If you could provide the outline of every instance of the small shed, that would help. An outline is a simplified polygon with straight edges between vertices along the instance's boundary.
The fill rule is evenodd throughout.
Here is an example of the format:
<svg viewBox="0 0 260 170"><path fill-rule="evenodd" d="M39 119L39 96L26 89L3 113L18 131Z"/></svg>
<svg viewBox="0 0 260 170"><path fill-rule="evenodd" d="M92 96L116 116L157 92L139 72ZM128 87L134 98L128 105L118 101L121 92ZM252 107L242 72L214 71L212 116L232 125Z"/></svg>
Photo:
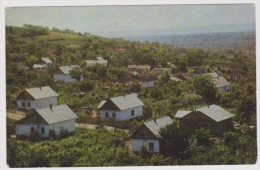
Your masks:
<svg viewBox="0 0 260 170"><path fill-rule="evenodd" d="M78 65L71 65L67 66L60 66L59 69L59 73L54 74L54 80L62 81L66 83L78 81L76 80L78 79L72 78L71 74L70 76L70 71L71 71L76 68L79 68L79 70L82 70L80 66ZM81 78L82 80L82 77Z"/></svg>

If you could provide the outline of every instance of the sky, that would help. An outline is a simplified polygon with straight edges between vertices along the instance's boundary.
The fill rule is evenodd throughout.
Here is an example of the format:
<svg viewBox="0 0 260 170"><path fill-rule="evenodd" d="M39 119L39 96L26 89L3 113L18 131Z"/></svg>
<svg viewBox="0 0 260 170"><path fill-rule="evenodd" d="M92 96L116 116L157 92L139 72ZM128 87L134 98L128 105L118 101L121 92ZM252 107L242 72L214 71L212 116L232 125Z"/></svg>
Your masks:
<svg viewBox="0 0 260 170"><path fill-rule="evenodd" d="M13 26L21 26L24 24L30 24L44 26L51 28L53 27L61 29L70 29L79 32L87 32L93 34L109 37L128 36L139 36L142 34L149 34L145 31L154 30L159 31L165 29L179 28L180 29L194 27L212 26L217 25L255 23L255 7L251 4L239 4L237 5L165 5L143 6L111 6L65 7L16 7L6 8L6 25Z"/></svg>

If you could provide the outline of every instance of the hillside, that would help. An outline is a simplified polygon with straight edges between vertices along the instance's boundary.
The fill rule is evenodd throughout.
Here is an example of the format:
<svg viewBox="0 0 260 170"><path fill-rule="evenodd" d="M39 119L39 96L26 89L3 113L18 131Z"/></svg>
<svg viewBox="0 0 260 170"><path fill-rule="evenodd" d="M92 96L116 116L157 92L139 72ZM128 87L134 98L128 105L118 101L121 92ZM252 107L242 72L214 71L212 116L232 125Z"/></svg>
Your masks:
<svg viewBox="0 0 260 170"><path fill-rule="evenodd" d="M45 167L98 166L197 165L248 164L254 164L257 158L256 125L256 75L255 34L250 33L201 35L188 35L183 40L183 36L157 38L169 43L131 41L120 38L109 38L83 33L78 33L71 30L60 30L56 28L51 29L38 26L26 25L22 27L6 27L6 99L7 111L18 111L17 98L25 88L48 86L58 94L58 104L67 104L77 115L76 123L93 124L100 128L89 130L83 130L77 127L75 134L69 136L42 138L38 135L30 134L29 138L21 139L17 138L13 119L7 119L7 162L12 167ZM221 134L214 134L206 125L195 130L183 124L176 116L178 111L189 110L195 113L197 108L208 107L213 104L221 107L231 114L228 128ZM160 140L162 151L158 153L149 153L146 147L142 147L139 152L132 152L130 145L132 134L147 121L152 120L156 122L156 118L168 116L175 121L160 132ZM124 97L133 93L137 94L143 104L142 115L137 117L121 121L116 121L115 117L102 118L99 106L105 100L119 96ZM55 74L61 73L60 65L69 67L73 65L79 65L68 73L75 81L70 82L55 79ZM33 67L43 57L52 61L54 65L50 67L37 68ZM123 133L117 130L108 131L101 127L105 125L126 130L130 133ZM216 81L226 79L224 90L217 85ZM90 67L86 61L97 62L100 57L102 62ZM119 106L115 104L110 111L116 113ZM32 114L26 107L24 111L27 115ZM133 117L135 112L130 109ZM209 75L218 75L213 78ZM144 134L145 141L148 135ZM201 44L197 42L206 41Z"/></svg>

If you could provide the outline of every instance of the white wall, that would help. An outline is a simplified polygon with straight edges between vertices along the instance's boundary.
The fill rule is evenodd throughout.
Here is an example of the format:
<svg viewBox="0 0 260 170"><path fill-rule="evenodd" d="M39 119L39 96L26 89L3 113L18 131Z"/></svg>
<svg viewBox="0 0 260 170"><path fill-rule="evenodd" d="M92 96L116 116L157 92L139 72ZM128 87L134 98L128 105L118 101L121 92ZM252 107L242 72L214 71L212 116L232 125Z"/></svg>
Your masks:
<svg viewBox="0 0 260 170"><path fill-rule="evenodd" d="M152 140L136 139L131 139L131 143L132 151L139 152L141 149L142 145L146 146L146 147L149 153L150 152L159 152L160 150L159 140ZM150 142L154 143L154 151L149 151L149 144Z"/></svg>
<svg viewBox="0 0 260 170"><path fill-rule="evenodd" d="M35 131L39 134L44 137L48 137L49 135L49 125L30 125L26 124L20 125L22 124L16 124L16 133L17 135L21 135L30 136L31 131L31 127L34 127ZM44 127L45 129L45 133L43 134L41 134L41 127Z"/></svg>
<svg viewBox="0 0 260 170"><path fill-rule="evenodd" d="M77 119L72 119L74 120L70 120L62 122L55 123L50 125L50 130L54 130L54 131L56 135L60 135L62 129L63 130L70 132L74 132L75 130L75 120Z"/></svg>
<svg viewBox="0 0 260 170"><path fill-rule="evenodd" d="M154 87L154 81L146 81L142 83L142 86L145 87Z"/></svg>
<svg viewBox="0 0 260 170"><path fill-rule="evenodd" d="M58 104L57 101L57 96L52 97L46 98L34 100L17 100L17 107L20 108L35 109L49 107L50 104L53 104L51 105L56 106ZM25 102L26 103L26 107L22 107L22 102ZM31 105L31 107L28 107L27 104L29 101Z"/></svg>
<svg viewBox="0 0 260 170"><path fill-rule="evenodd" d="M66 83L70 82L74 82L78 80L72 78L70 75L58 74L54 74L53 77L54 75L54 80L57 80L62 81Z"/></svg>
<svg viewBox="0 0 260 170"><path fill-rule="evenodd" d="M220 90L225 91L229 91L231 89L230 85L226 85L228 86L224 86L217 88Z"/></svg>
<svg viewBox="0 0 260 170"><path fill-rule="evenodd" d="M101 118L106 119L105 114L107 111L109 114L109 118L113 118L112 113L116 113L116 117L115 120L118 121L127 120L133 118L139 117L143 115L143 106L139 106L139 107L129 109L121 111L105 110L100 110L100 114ZM131 111L134 110L134 116L131 116Z"/></svg>
<svg viewBox="0 0 260 170"><path fill-rule="evenodd" d="M54 130L56 135L60 135L61 131L61 129L66 130L69 132L74 132L75 130L75 120L77 119L72 119L74 120L63 121L65 122L60 122L49 125L39 125L33 124L35 125L23 124L16 124L16 133L17 135L21 135L30 136L31 131L31 127L34 127L35 131L37 131L37 133L44 137L48 137L49 135L49 130ZM41 132L41 127L43 127L45 128L45 132L43 135Z"/></svg>

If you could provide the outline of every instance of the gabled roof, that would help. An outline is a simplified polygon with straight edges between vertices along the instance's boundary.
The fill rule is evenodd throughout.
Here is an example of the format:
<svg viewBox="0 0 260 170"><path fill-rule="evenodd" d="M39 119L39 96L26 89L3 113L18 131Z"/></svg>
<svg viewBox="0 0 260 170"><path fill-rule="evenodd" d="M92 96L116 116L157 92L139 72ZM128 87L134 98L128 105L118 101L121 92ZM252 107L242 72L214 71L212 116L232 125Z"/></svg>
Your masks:
<svg viewBox="0 0 260 170"><path fill-rule="evenodd" d="M59 68L63 74L68 74L66 75L70 74L70 71L77 67L80 69L81 69L79 65L72 65L68 66L60 66Z"/></svg>
<svg viewBox="0 0 260 170"><path fill-rule="evenodd" d="M65 103L64 105L52 106L52 108L49 107L40 109L36 109L36 112L49 124L58 123L56 122L61 122L77 118L77 116Z"/></svg>
<svg viewBox="0 0 260 170"><path fill-rule="evenodd" d="M127 95L111 98L109 100L103 101L105 100L101 101L101 102L98 107L99 109L103 109L105 108L101 108L109 101L113 102L120 110L124 110L136 107L143 106L144 104L137 96L136 94L130 94L128 95Z"/></svg>
<svg viewBox="0 0 260 170"><path fill-rule="evenodd" d="M46 64L34 64L33 67L33 69L39 69L47 67L46 66Z"/></svg>
<svg viewBox="0 0 260 170"><path fill-rule="evenodd" d="M52 61L47 57L42 57L41 60L47 64L52 64Z"/></svg>
<svg viewBox="0 0 260 170"><path fill-rule="evenodd" d="M169 116L165 116L167 117L164 117L157 119L152 120L144 123L144 124L152 133L158 137L160 137L160 136L159 132L161 128L167 125L172 123L173 121Z"/></svg>
<svg viewBox="0 0 260 170"><path fill-rule="evenodd" d="M202 113L215 121L218 122L231 118L234 116L233 114L227 111L221 107L217 105L212 105L204 107L203 107L199 109L195 110L200 112ZM194 111L181 111L181 110L177 112L175 117L178 118L182 118L189 114L193 112Z"/></svg>
<svg viewBox="0 0 260 170"><path fill-rule="evenodd" d="M52 97L57 96L59 95L48 86L43 86L45 87L28 88L24 90L29 93L34 99L38 99Z"/></svg>
<svg viewBox="0 0 260 170"><path fill-rule="evenodd" d="M49 125L54 123L66 121L74 119L78 118L77 117L77 116L66 104L64 105L52 106L52 108L49 107L40 109L36 109L36 112L16 122L16 124L49 124Z"/></svg>
<svg viewBox="0 0 260 170"><path fill-rule="evenodd" d="M107 65L107 63L108 61L104 59L102 58L104 57L97 57L96 56L97 60L85 60L86 64L87 64L87 66L91 67L92 66L96 66L97 64L106 65Z"/></svg>
<svg viewBox="0 0 260 170"><path fill-rule="evenodd" d="M208 75L212 78L213 82L216 86L216 87L220 88L218 87L229 86L230 84L224 77L220 76L217 76L219 75L215 72L211 73L207 73L207 75Z"/></svg>
<svg viewBox="0 0 260 170"><path fill-rule="evenodd" d="M131 70L138 69L149 71L150 71L151 67L152 66L144 65L128 65L127 68Z"/></svg>

